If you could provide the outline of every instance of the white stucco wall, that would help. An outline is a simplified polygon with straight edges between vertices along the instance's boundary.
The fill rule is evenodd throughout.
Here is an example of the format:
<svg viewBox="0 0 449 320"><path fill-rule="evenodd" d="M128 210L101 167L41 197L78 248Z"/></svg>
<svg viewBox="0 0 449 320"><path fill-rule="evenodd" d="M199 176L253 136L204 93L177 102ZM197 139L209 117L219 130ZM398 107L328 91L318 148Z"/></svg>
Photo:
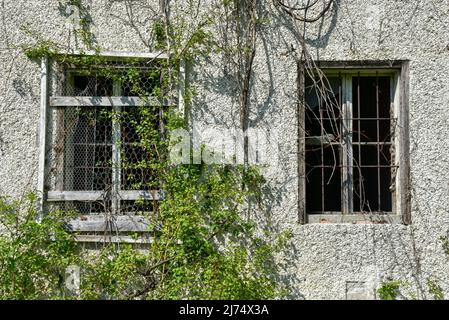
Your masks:
<svg viewBox="0 0 449 320"><path fill-rule="evenodd" d="M449 264L439 239L449 231L449 80L449 33L449 1L342 0L326 18L308 27L306 37L310 50L318 60L410 60L410 132L412 195L412 225L298 224L297 196L296 79L296 65L292 49L299 46L288 26L288 19L282 18L269 1L264 5L272 17L261 30L255 62L250 118L252 126L274 130L278 133L280 156L276 166L266 169L268 182L266 201L270 206L266 213L277 231L291 229L294 236L280 261L284 269L282 279L292 287L291 298L324 299L344 299L357 293L372 298L381 281L389 278L407 282L409 293L419 298L430 298L426 282L429 277L437 281L449 298ZM56 0L5 0L0 2L0 67L3 71L0 80L0 194L18 196L26 189L32 190L36 184L40 89L39 64L25 58L20 46L36 41L21 29L25 26L43 37L74 49L77 43ZM95 39L103 50L120 51L151 51L150 26L159 1L127 1L97 0L84 2L89 5ZM213 56L209 61L196 61L190 68L188 81L199 89L191 107L191 115L196 123L215 124L232 127L238 124L238 112L235 97L220 56Z"/></svg>

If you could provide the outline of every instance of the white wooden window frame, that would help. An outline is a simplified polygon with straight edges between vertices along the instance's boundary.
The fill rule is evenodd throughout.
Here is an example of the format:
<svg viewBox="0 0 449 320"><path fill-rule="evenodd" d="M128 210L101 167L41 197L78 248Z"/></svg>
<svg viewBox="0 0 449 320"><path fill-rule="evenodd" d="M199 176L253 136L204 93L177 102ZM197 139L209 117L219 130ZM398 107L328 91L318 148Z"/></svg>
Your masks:
<svg viewBox="0 0 449 320"><path fill-rule="evenodd" d="M112 107L114 111L120 111L123 106L130 106L155 105L172 107L176 106L179 113L185 116L185 105L184 98L186 82L185 63L180 63L178 95L177 101L166 100L162 101L156 98L142 99L138 97L126 97L120 96L119 88L115 82L112 97L85 97L49 96L49 57L43 57L41 61L41 90L39 136L39 164L37 182L38 204L38 220L42 219L45 208L44 203L67 201L94 201L103 198L104 191L82 191L46 190L45 183L47 170L46 153L49 137L47 137L47 126L49 107L104 106ZM137 200L143 198L149 200L161 200L164 193L160 190L152 190L148 191L138 190L120 190L120 170L114 163L119 163L120 150L113 150L113 179L112 212L119 212L119 200ZM104 231L108 223L105 219L98 219L98 216L72 220L71 225L73 231L94 232ZM142 221L132 216L116 216L114 219L116 223L115 230L120 231L135 231L142 232L148 229L148 221ZM102 52L101 56L117 59L167 59L168 55L164 53L128 52ZM117 147L116 141L120 140L120 128L118 122L113 122L113 149ZM82 236L82 241L95 241L100 240L94 236ZM75 51L68 54L77 55L95 55L95 52L79 52ZM125 237L112 236L121 241Z"/></svg>

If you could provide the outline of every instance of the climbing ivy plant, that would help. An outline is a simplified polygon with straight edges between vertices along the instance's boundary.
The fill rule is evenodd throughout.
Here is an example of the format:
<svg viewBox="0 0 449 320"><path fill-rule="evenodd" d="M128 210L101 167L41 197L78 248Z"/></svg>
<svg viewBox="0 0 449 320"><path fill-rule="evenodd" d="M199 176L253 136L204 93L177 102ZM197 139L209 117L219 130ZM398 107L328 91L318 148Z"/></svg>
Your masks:
<svg viewBox="0 0 449 320"><path fill-rule="evenodd" d="M36 197L32 194L27 194L21 199L12 200L4 197L0 197L0 223L2 227L0 234L0 299L44 299L63 298L65 294L63 288L65 269L70 265L78 263L79 259L77 252L77 246L73 239L73 234L68 233L63 226L63 222L71 213L49 212L40 223L36 221Z"/></svg>
<svg viewBox="0 0 449 320"><path fill-rule="evenodd" d="M56 211L48 212L41 223L35 221L34 197L29 195L23 203L3 198L0 203L0 215L5 218L1 221L9 232L0 236L0 298L11 299L54 298L113 299L272 299L286 295L285 289L277 280L277 266L274 257L285 245L290 237L289 231L275 237L248 215L242 216L242 210L249 201L260 198L264 179L256 166L197 163L174 165L167 161L171 131L186 127L186 120L171 110L164 110L168 138L161 139L160 134L152 125L156 111L143 106L137 108L140 121L131 121L112 112L106 115L131 124L139 138L142 148L157 155L137 165L149 167L158 176L157 183L162 183L165 197L157 206L157 218L148 230L154 240L149 244L138 247L130 244L118 243L107 244L94 253L86 251L74 239L74 235L66 229L66 221L78 213ZM143 100L150 97L169 98L177 83L180 62L222 50L209 29L214 20L211 14L202 15L187 35L183 33L187 22L181 18L171 21L164 7L161 16L153 25L155 47L170 53L169 58L160 62L157 72L146 76L158 78L159 84L148 91L139 84L140 71L129 61L128 71L119 73L113 68L107 68L99 48L93 46L87 18L82 26L82 40L86 49L96 49L96 55L65 55L57 43L41 39L33 46L24 48L24 52L31 60L46 56L55 58L61 63L75 65L85 70L93 70L103 77L130 84ZM255 47L255 38L246 39L239 55L244 61L236 65L245 70L245 75L241 80L242 127L247 128L248 93ZM227 17L239 17L236 37L241 37L245 30L250 30L254 38L257 26L255 2L223 1L222 5L234 12ZM81 271L79 290L74 294L64 290L64 271L70 265L79 266ZM69 1L69 5L75 5L86 15L82 1ZM186 92L186 98L194 95L194 90ZM149 190L156 186L146 186Z"/></svg>

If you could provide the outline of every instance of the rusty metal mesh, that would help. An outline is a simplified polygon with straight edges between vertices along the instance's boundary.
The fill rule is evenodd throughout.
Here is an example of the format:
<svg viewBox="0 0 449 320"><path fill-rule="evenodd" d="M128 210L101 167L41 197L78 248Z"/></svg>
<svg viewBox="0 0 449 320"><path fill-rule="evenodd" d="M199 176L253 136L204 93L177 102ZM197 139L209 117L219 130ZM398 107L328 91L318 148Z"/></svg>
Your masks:
<svg viewBox="0 0 449 320"><path fill-rule="evenodd" d="M71 61L55 61L52 67L55 71L50 80L50 84L52 95L65 96L156 96L160 95L160 89L165 70L160 61L136 59L136 60L125 59L121 60L103 60L96 62L91 62L84 66Z"/></svg>
<svg viewBox="0 0 449 320"><path fill-rule="evenodd" d="M160 133L163 114L160 107L146 106L113 107L99 106L71 106L67 107L51 107L50 125L51 147L49 151L50 174L47 180L48 190L97 192L98 197L85 201L63 201L52 203L66 210L72 209L84 214L92 214L110 212L115 214L140 213L154 210L154 201L142 199L121 199L121 191L140 191L159 190L160 184L157 168L159 158L157 143L150 141ZM154 96L159 88L160 72L153 64L137 62L131 64L120 61L110 61L107 76L100 66L87 70L63 67L53 78L53 95L76 97L145 96Z"/></svg>

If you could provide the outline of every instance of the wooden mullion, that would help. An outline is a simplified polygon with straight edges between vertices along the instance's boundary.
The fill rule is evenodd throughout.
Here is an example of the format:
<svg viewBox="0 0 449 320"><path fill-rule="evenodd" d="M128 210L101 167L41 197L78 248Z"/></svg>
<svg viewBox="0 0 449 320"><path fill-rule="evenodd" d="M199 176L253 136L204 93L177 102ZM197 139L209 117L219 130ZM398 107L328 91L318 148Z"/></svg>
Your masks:
<svg viewBox="0 0 449 320"><path fill-rule="evenodd" d="M51 122L53 125L54 136L52 138L52 149L54 153L52 161L55 163L55 168L53 176L55 181L54 184L54 189L60 191L64 190L67 158L66 145L66 134L65 130L66 126L66 113L69 111L64 108L53 108L51 114L56 114L56 119L52 118ZM52 81L54 85L54 90L56 90L58 94L61 94L63 90L61 84L56 81L57 77L55 68L52 73ZM73 79L68 78L65 72L58 70L59 75L63 78L62 82L70 81Z"/></svg>
<svg viewBox="0 0 449 320"><path fill-rule="evenodd" d="M117 105L113 105L112 132L113 141L112 148L112 184L111 188L112 204L111 202L112 213L115 215L119 214L120 210L120 201L119 194L121 186L121 127L120 120L117 119L120 114L122 110L122 107ZM119 96L121 90L119 82L114 81L113 86L113 94Z"/></svg>
<svg viewBox="0 0 449 320"><path fill-rule="evenodd" d="M398 123L397 118L397 114L398 110L396 110L397 98L396 99L397 90L399 87L399 75L400 74L396 73L390 77L390 120L390 139L389 143L390 149L390 163L391 167L390 188L392 200L392 212L398 214L398 203L397 205L398 193L397 187L398 185L396 179L398 171L399 166L397 150L397 134L396 127Z"/></svg>
<svg viewBox="0 0 449 320"><path fill-rule="evenodd" d="M103 235L79 234L75 236L76 241L80 243L108 243L106 244L115 243L141 244L149 244L153 242L153 238L146 236L142 236L137 238L132 236L116 235L107 234Z"/></svg>
<svg viewBox="0 0 449 320"><path fill-rule="evenodd" d="M44 205L45 179L46 165L45 158L46 160L46 142L48 98L48 57L44 56L41 61L41 89L40 112L39 137L39 163L38 167L37 188L38 198L37 209L38 215L37 219L40 221L43 217Z"/></svg>
<svg viewBox="0 0 449 320"><path fill-rule="evenodd" d="M399 92L400 98L398 114L398 141L399 165L398 182L397 184L399 189L397 193L399 209L399 214L401 214L403 223L407 225L412 224L411 215L411 192L410 169L410 151L409 128L409 62L407 61L402 64L402 67L400 77Z"/></svg>
<svg viewBox="0 0 449 320"><path fill-rule="evenodd" d="M178 90L178 112L180 116L184 118L186 115L185 97L186 85L187 81L186 80L186 64L185 60L181 60L180 63L179 69Z"/></svg>
<svg viewBox="0 0 449 320"><path fill-rule="evenodd" d="M148 217L144 216L128 215L114 215L112 221L105 220L103 216L99 215L92 215L90 216L82 216L82 218L78 218L70 220L67 224L71 231L86 232L100 232L109 231L111 227L110 225L113 224L113 229L119 232L148 232L151 225L154 225L154 221L153 221Z"/></svg>
<svg viewBox="0 0 449 320"><path fill-rule="evenodd" d="M55 107L73 107L77 106L82 107L105 106L107 107L120 106L131 106L135 107L140 106L174 106L175 102L171 100L167 99L160 99L156 97L150 97L143 99L139 97L135 96L121 96L117 93L115 93L114 96L50 96L50 106Z"/></svg>
<svg viewBox="0 0 449 320"><path fill-rule="evenodd" d="M298 163L297 165L298 169L298 203L299 223L303 224L307 223L306 200L306 160L305 123L305 76L304 61L298 61L297 68L298 72L297 85L298 96L297 107L297 139L298 155L297 159Z"/></svg>
<svg viewBox="0 0 449 320"><path fill-rule="evenodd" d="M169 56L169 54L164 52L143 52L111 51L101 51L100 56L103 57L110 58L116 60L113 58L120 58L127 59L131 58L140 59L151 59L158 60L167 59ZM66 55L97 56L99 52L92 50L81 51L79 50L72 50L74 51L61 52L60 54L61 56Z"/></svg>
<svg viewBox="0 0 449 320"><path fill-rule="evenodd" d="M343 133L342 154L343 158L342 189L342 214L352 214L353 210L353 164L352 127L352 77L346 74L343 78L343 104L342 108L343 118Z"/></svg>
<svg viewBox="0 0 449 320"><path fill-rule="evenodd" d="M349 196L348 201L348 214L353 214L353 198L354 190L353 166L354 162L353 155L353 106L352 80L352 76L348 76L347 80L347 84L349 93L347 98L349 105L347 109L348 129L347 136L348 148L347 153L348 151L348 192Z"/></svg>
<svg viewBox="0 0 449 320"><path fill-rule="evenodd" d="M47 196L47 201L51 202L70 201L103 201L106 196L107 196L107 192L97 190L99 191L48 191ZM123 200L138 200L142 199L147 200L160 200L164 198L164 193L160 190L151 190L147 191L141 190L121 190L119 193L119 198Z"/></svg>
<svg viewBox="0 0 449 320"><path fill-rule="evenodd" d="M340 223L363 224L391 224L400 223L400 218L399 216L381 212L373 212L366 214L352 214L348 215L340 214L327 214L329 213L321 214L311 215L309 219L309 223L313 224L332 223Z"/></svg>

